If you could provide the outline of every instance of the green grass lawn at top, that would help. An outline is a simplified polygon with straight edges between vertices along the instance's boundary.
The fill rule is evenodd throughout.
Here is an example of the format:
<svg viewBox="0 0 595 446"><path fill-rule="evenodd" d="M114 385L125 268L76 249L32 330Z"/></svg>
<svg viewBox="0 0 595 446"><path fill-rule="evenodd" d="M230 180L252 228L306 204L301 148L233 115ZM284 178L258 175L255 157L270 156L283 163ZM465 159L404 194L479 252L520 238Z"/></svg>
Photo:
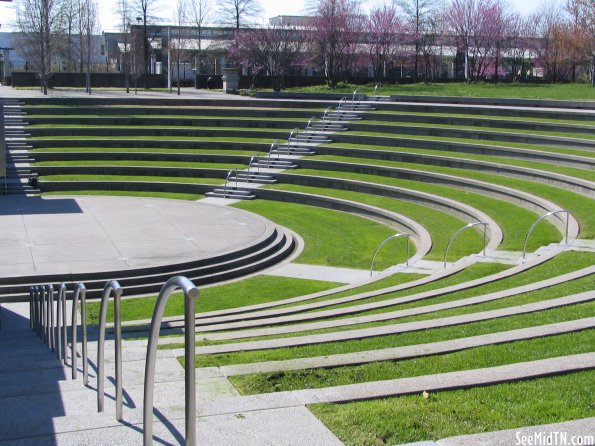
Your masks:
<svg viewBox="0 0 595 446"><path fill-rule="evenodd" d="M429 440L437 440L453 436L508 429L559 422L595 416L595 407L593 403L592 384L595 379L595 371L585 371L571 374L460 390L431 393L427 400L420 394L344 404L325 404L309 406L310 410L348 446L382 446Z"/></svg>
<svg viewBox="0 0 595 446"><path fill-rule="evenodd" d="M510 98L573 100L595 100L595 88L588 84L541 84L501 83L497 84L487 83L445 83L433 84L418 83L398 85L383 84L376 93L380 95L393 95L397 94L410 95L421 95L444 96ZM286 91L305 92L340 93L352 93L357 88L358 93L373 94L375 84L369 84L365 86L353 85L346 85L339 88L331 89L324 85L286 89Z"/></svg>
<svg viewBox="0 0 595 446"><path fill-rule="evenodd" d="M226 284L204 288L200 289L200 296L196 302L196 313L232 308L283 299L303 294L307 294L329 289L340 285L335 283L300 279L266 276L259 276ZM122 299L122 320L150 319L152 315L156 300L156 296ZM168 302L165 312L165 316L173 316L184 315L184 301L182 293L174 293ZM89 302L87 312L90 323L97 323L99 314L99 301ZM113 302L109 302L107 319L113 322Z"/></svg>

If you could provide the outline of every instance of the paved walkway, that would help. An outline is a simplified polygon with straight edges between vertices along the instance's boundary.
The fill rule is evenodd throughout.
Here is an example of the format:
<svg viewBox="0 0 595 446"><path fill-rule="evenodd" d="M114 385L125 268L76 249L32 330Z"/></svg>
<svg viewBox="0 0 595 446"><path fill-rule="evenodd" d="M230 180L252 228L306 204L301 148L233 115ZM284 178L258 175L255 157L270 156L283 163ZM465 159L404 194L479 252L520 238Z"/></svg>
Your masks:
<svg viewBox="0 0 595 446"><path fill-rule="evenodd" d="M3 254L0 258L0 276L7 277L46 274L61 274L97 272L164 265L212 257L227 252L239 250L256 244L274 228L274 224L262 217L236 209L185 201L131 197L89 196L81 197L43 197L5 196L0 199L0 249Z"/></svg>

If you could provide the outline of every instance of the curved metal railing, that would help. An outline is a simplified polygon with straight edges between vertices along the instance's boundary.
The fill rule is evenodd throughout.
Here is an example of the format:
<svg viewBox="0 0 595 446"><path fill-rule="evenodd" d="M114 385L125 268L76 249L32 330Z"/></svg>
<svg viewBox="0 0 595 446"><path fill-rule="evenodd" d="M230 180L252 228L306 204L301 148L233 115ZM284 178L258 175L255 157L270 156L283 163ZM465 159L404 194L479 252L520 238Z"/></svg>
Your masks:
<svg viewBox="0 0 595 446"><path fill-rule="evenodd" d="M381 82L379 82L375 85L373 95L376 96L377 94L378 89L381 87Z"/></svg>
<svg viewBox="0 0 595 446"><path fill-rule="evenodd" d="M444 257L444 268L446 268L447 255L451 244L458 235L463 231L470 228L481 225L483 226L483 255L486 256L486 234L488 223L486 222L473 222L475 223L470 223L456 231L453 235L449 240L446 247Z"/></svg>
<svg viewBox="0 0 595 446"><path fill-rule="evenodd" d="M71 347L72 355L71 365L72 367L72 379L77 379L77 358L78 354L77 339L77 309L79 298L81 302L81 321L83 341L82 350L83 372L83 379L84 385L88 385L88 372L87 349L87 331L86 308L86 288L83 283L79 283L75 286L72 304L72 326L71 335L72 349Z"/></svg>
<svg viewBox="0 0 595 446"><path fill-rule="evenodd" d="M238 186L238 182L237 173L238 172L237 168L232 168L228 173L226 177L224 188L224 198L227 198L227 189L229 180L232 174L235 172L236 176L235 177L236 190Z"/></svg>
<svg viewBox="0 0 595 446"><path fill-rule="evenodd" d="M332 121L329 115L332 111L332 107L327 107L324 112L322 119L322 121L326 124L328 119L328 125L332 124Z"/></svg>
<svg viewBox="0 0 595 446"><path fill-rule="evenodd" d="M370 270L370 278L373 274L373 269L376 257L381 248L389 241L393 239L396 239L400 237L407 237L407 251L406 264L408 267L408 262L410 255L410 248L409 246L410 234L404 233L398 233L388 237L379 244L375 251L371 261Z"/></svg>
<svg viewBox="0 0 595 446"><path fill-rule="evenodd" d="M569 245L568 241L569 219L570 215L573 211L565 209L560 209L560 210L548 212L540 217L533 223L524 239L523 256L524 260L526 256L526 249L529 236L538 224L539 223L546 218L552 215L556 215L562 213L566 213L566 219L565 236L564 241L565 239L565 245Z"/></svg>
<svg viewBox="0 0 595 446"><path fill-rule="evenodd" d="M45 345L49 347L48 340L48 302L45 285L44 287L43 285L39 287L41 295L41 304L42 322L41 326L42 332L42 339Z"/></svg>
<svg viewBox="0 0 595 446"><path fill-rule="evenodd" d="M54 328L55 321L54 306L54 289L52 284L45 285L47 297L47 308L46 312L47 320L47 345L51 351L55 351Z"/></svg>
<svg viewBox="0 0 595 446"><path fill-rule="evenodd" d="M260 152L256 152L250 159L247 171L248 175L248 183L250 180L250 171L254 161L256 160L257 166L257 174L261 173L260 172L260 167L259 163L260 159Z"/></svg>
<svg viewBox="0 0 595 446"><path fill-rule="evenodd" d="M355 110L355 98L358 91L358 89L355 89L353 93L352 98L351 104L352 110ZM358 102L357 105L359 105L361 101L358 98Z"/></svg>
<svg viewBox="0 0 595 446"><path fill-rule="evenodd" d="M342 97L340 101L338 106L337 107L337 111L340 113L342 110L342 108L345 104L347 100L347 98L346 97Z"/></svg>
<svg viewBox="0 0 595 446"><path fill-rule="evenodd" d="M288 145L287 143L288 153L289 153L292 141L295 139L295 148L298 148L299 146L299 142L297 138L299 133L299 128L295 127L291 132L288 139Z"/></svg>
<svg viewBox="0 0 595 446"><path fill-rule="evenodd" d="M165 308L171 294L176 288L181 288L184 293L185 349L185 444L194 446L196 439L196 401L195 378L195 300L199 295L199 291L190 280L184 277L178 276L168 280L162 288L157 299L151 322L150 333L148 341L145 369L143 417L143 446L152 445L153 423L153 399L158 337Z"/></svg>
<svg viewBox="0 0 595 446"><path fill-rule="evenodd" d="M279 140L277 139L272 143L270 147L269 152L267 159L267 168L270 168L271 157L273 153L273 152L276 148L277 158L278 160L280 156L279 149Z"/></svg>
<svg viewBox="0 0 595 446"><path fill-rule="evenodd" d="M97 394L98 412L103 412L104 406L105 360L104 362L106 320L109 298L113 290L114 298L114 318L115 340L115 370L116 392L116 420L122 421L122 350L121 327L121 297L123 290L117 281L113 280L106 283L103 292L100 305L99 326L99 333L97 357L97 365L98 369L97 378Z"/></svg>
<svg viewBox="0 0 595 446"><path fill-rule="evenodd" d="M66 285L62 282L58 287L58 293L56 311L56 329L55 333L56 345L57 359L62 361L64 365L66 361L66 349L67 331L66 308Z"/></svg>
<svg viewBox="0 0 595 446"><path fill-rule="evenodd" d="M35 331L37 326L36 305L36 291L34 286L29 287L30 321L30 326L31 330Z"/></svg>

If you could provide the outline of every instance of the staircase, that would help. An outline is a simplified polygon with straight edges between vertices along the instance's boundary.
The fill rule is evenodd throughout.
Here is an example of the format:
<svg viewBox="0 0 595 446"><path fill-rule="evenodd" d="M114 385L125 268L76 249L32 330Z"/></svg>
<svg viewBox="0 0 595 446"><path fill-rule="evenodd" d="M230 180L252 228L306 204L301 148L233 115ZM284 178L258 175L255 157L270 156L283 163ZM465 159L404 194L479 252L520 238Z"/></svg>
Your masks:
<svg viewBox="0 0 595 446"><path fill-rule="evenodd" d="M257 198L250 190L240 189L236 187L228 187L226 188L216 188L212 191L205 194L206 196L214 198L220 198L240 200L249 200Z"/></svg>
<svg viewBox="0 0 595 446"><path fill-rule="evenodd" d="M40 193L39 189L29 184L29 179L33 174L30 168L30 163L35 162L28 154L28 149L32 148L27 144L26 139L29 135L24 131L24 127L27 123L23 119L24 113L21 109L22 103L16 100L8 100L3 100L5 134L7 154L7 194L32 195Z"/></svg>

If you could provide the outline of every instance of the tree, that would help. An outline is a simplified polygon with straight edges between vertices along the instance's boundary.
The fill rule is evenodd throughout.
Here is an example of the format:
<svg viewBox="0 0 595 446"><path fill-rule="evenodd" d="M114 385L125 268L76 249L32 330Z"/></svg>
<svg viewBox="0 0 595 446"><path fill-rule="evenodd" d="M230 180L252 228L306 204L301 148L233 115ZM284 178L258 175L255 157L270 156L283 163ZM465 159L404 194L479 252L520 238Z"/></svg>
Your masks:
<svg viewBox="0 0 595 446"><path fill-rule="evenodd" d="M26 58L39 75L42 92L47 96L48 78L52 72L52 63L57 48L56 41L62 30L62 6L59 0L20 0L16 6L17 25L22 34L19 44Z"/></svg>
<svg viewBox="0 0 595 446"><path fill-rule="evenodd" d="M96 34L98 28L98 9L95 0L79 0L79 18L81 25L81 31L80 35L81 41L81 71L85 66L86 80L86 92L91 94L91 58L94 48L93 36Z"/></svg>
<svg viewBox="0 0 595 446"><path fill-rule="evenodd" d="M304 59L305 39L303 33L296 28L284 27L270 27L268 28L240 31L236 31L236 44L232 47L231 56L236 62L249 69L255 75L263 69L271 78L273 90L278 92L282 87L282 76L287 73L293 68L303 66Z"/></svg>
<svg viewBox="0 0 595 446"><path fill-rule="evenodd" d="M131 57L131 46L130 24L131 12L129 0L117 0L116 8L115 11L119 18L119 28L120 32L123 37L123 42L118 44L118 48L120 53L120 65L119 69L124 73L126 92L129 93L130 89Z"/></svg>
<svg viewBox="0 0 595 446"><path fill-rule="evenodd" d="M222 23L231 25L235 27L237 32L242 27L248 24L251 20L256 18L263 12L258 0L222 0L219 4L218 16Z"/></svg>
<svg viewBox="0 0 595 446"><path fill-rule="evenodd" d="M148 20L152 19L155 11L159 3L159 0L132 0L132 5L131 3L132 10L142 22L142 32L144 72L149 75L150 69L150 46L148 32Z"/></svg>
<svg viewBox="0 0 595 446"><path fill-rule="evenodd" d="M74 32L77 27L79 9L78 6L78 0L62 0L63 11L64 29L66 36L66 41L62 43L66 48L66 70L72 72L76 71L76 65L74 61L74 53L75 49L74 40Z"/></svg>
<svg viewBox="0 0 595 446"><path fill-rule="evenodd" d="M531 44L533 37L533 24L529 18L517 13L508 15L506 31L507 50L509 55L508 59L511 65L512 77L513 81L519 81L523 79L523 75L527 75Z"/></svg>
<svg viewBox="0 0 595 446"><path fill-rule="evenodd" d="M577 28L576 32L580 34L580 38L583 43L578 47L583 49L585 55L590 62L591 80L593 86L595 86L595 3L591 0L568 0L567 9L575 19L574 24Z"/></svg>
<svg viewBox="0 0 595 446"><path fill-rule="evenodd" d="M339 80L347 80L353 73L357 65L365 21L365 17L361 11L359 0L320 0L314 11L310 36L311 52L324 69L326 79L329 87L334 88Z"/></svg>
<svg viewBox="0 0 595 446"><path fill-rule="evenodd" d="M202 46L203 28L210 18L212 10L210 0L190 0L188 15L191 23L196 27L197 35L197 40L198 46L196 55L195 66L197 73L201 73L204 71L203 66L203 50Z"/></svg>
<svg viewBox="0 0 595 446"><path fill-rule="evenodd" d="M418 74L420 55L420 51L422 43L425 39L425 34L429 31L432 24L431 20L436 7L436 0L398 0L398 4L403 13L408 18L409 32L415 48L414 57L414 79L418 81Z"/></svg>
<svg viewBox="0 0 595 446"><path fill-rule="evenodd" d="M171 93L171 68L171 61L175 64L177 71L177 94L180 95L181 82L180 81L180 64L185 61L188 54L188 50L189 42L187 29L182 25L186 22L187 14L186 9L187 5L185 0L178 0L174 9L174 21L176 25L175 30L175 36L171 36L171 28L169 31L168 46L168 65L169 87Z"/></svg>
<svg viewBox="0 0 595 446"><path fill-rule="evenodd" d="M369 38L368 47L369 51L370 61L373 67L375 79L378 81L387 77L387 70L391 63L393 63L401 50L404 37L406 32L404 24L399 19L397 10L394 6L385 5L382 7L378 7L372 10L367 20L367 26Z"/></svg>
<svg viewBox="0 0 595 446"><path fill-rule="evenodd" d="M453 0L446 12L446 20L450 29L454 36L458 51L462 52L465 57L465 76L468 81L479 80L485 76L488 68L493 64L498 69L499 54L504 32L504 15L502 5L496 0Z"/></svg>
<svg viewBox="0 0 595 446"><path fill-rule="evenodd" d="M559 38L562 32L563 18L562 10L556 2L543 2L538 9L532 16L536 37L533 41L532 49L536 55L535 59L536 63L541 64L545 69L547 78L554 83L566 78L568 67L566 66L565 57Z"/></svg>

